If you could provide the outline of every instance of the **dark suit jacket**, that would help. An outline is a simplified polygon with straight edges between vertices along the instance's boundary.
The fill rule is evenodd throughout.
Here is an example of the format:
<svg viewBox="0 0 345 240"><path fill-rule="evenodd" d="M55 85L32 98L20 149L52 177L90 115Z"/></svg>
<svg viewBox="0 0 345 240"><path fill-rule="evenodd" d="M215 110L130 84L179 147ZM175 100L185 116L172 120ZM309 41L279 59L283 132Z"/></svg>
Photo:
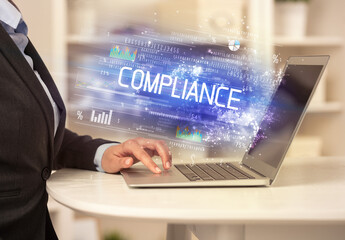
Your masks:
<svg viewBox="0 0 345 240"><path fill-rule="evenodd" d="M98 139L93 140L88 136L79 136L65 128L66 111L63 102L53 81L47 69L30 41L25 52L34 60L34 67L40 74L60 110L61 117L57 132L54 138L54 118L52 106L45 92L31 68L15 44L0 24L0 236L0 240L23 239L57 239L52 226L47 208L48 196L46 190L46 181L49 177L52 169L67 167L95 170L93 159L98 146L107 141Z"/></svg>

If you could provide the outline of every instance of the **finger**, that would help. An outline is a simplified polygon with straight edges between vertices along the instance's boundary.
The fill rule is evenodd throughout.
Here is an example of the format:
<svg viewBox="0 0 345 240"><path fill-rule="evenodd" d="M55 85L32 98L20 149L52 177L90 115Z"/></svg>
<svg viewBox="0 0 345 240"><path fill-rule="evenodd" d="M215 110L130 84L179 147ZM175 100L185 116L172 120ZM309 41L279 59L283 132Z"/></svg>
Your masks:
<svg viewBox="0 0 345 240"><path fill-rule="evenodd" d="M128 153L131 155L132 155L139 160L154 173L161 173L161 171L158 167L154 162L147 152L143 149L143 147L139 145L136 140L127 140L123 145L123 151Z"/></svg>
<svg viewBox="0 0 345 240"><path fill-rule="evenodd" d="M153 150L146 148L143 149L148 153L151 158L155 156L159 156L159 153L155 150Z"/></svg>
<svg viewBox="0 0 345 240"><path fill-rule="evenodd" d="M158 153L154 150L152 150L147 148L145 149L144 147L144 150L148 153L150 157L152 157L156 155L158 155Z"/></svg>
<svg viewBox="0 0 345 240"><path fill-rule="evenodd" d="M125 158L120 158L119 161L121 164L121 169L127 168L131 167L134 163L134 161L132 157L123 157Z"/></svg>
<svg viewBox="0 0 345 240"><path fill-rule="evenodd" d="M156 155L160 156L162 160L163 166L165 169L169 169L171 167L172 159L171 153L168 147L164 141L158 140L149 139L139 138L141 139L137 139L138 143L144 147L154 151L156 154Z"/></svg>
<svg viewBox="0 0 345 240"><path fill-rule="evenodd" d="M156 155L160 156L162 160L163 165L165 169L169 169L172 165L172 155L170 150L164 141L158 140L154 140L150 142L154 146L156 154Z"/></svg>
<svg viewBox="0 0 345 240"><path fill-rule="evenodd" d="M166 143L165 141L160 141L163 143L163 147L164 147L166 152L167 152L169 157L168 157L171 164L172 162L172 153L170 149Z"/></svg>
<svg viewBox="0 0 345 240"><path fill-rule="evenodd" d="M169 154L169 149L166 148L164 144L160 141L157 141L156 144L156 150L160 157L161 157L163 165L165 169L169 169L171 166L171 158Z"/></svg>

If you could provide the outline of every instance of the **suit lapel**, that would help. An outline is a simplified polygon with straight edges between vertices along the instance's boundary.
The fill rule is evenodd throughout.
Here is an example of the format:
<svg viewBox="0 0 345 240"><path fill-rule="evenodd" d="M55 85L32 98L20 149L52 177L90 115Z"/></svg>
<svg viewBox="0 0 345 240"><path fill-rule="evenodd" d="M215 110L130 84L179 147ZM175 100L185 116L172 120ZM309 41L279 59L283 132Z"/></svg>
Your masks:
<svg viewBox="0 0 345 240"><path fill-rule="evenodd" d="M48 128L49 139L50 143L51 154L53 154L54 148L53 144L54 134L54 116L52 107L50 102L42 86L39 82L36 76L28 63L20 51L11 38L8 34L0 24L0 50L16 72L20 77L34 96L42 110L44 114ZM53 155L49 156L53 158Z"/></svg>
<svg viewBox="0 0 345 240"><path fill-rule="evenodd" d="M34 64L34 68L40 75L43 81L48 88L55 102L61 110L65 110L65 107L62 99L54 82L49 72L41 58L31 42L30 40L25 50L25 53L30 56L33 60Z"/></svg>
<svg viewBox="0 0 345 240"><path fill-rule="evenodd" d="M46 86L47 86L52 97L59 108L60 112L60 120L57 131L55 136L54 147L54 153L57 154L60 147L63 139L63 135L65 127L66 111L63 101L55 84L49 72L41 58L31 42L30 40L25 50L25 53L31 57L33 59L34 65L35 70L39 73Z"/></svg>

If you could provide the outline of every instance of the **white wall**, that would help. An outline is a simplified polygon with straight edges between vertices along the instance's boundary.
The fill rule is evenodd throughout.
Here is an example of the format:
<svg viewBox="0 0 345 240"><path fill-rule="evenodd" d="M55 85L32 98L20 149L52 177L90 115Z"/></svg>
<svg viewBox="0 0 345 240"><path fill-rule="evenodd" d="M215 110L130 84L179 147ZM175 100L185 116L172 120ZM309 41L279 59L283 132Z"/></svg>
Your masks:
<svg viewBox="0 0 345 240"><path fill-rule="evenodd" d="M317 54L327 54L332 55L328 67L327 92L327 100L338 101L342 104L342 109L340 113L317 114L311 114L306 117L300 132L307 135L322 136L324 145L323 150L323 155L345 155L345 96L344 92L345 88L345 75L344 71L345 49L345 29L344 25L345 21L345 16L344 12L345 6L345 1L341 0L330 0L326 1L322 0L311 0L308 23L308 34L311 35L334 36L342 37L344 41L343 46L339 47L313 48L301 49L301 54L308 54L312 53Z"/></svg>

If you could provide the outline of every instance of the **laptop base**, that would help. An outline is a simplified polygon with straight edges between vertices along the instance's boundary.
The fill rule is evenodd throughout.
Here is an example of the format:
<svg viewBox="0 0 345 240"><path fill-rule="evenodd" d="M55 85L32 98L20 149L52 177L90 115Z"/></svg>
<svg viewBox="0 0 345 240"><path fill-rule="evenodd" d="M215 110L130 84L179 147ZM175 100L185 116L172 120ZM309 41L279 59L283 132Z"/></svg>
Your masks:
<svg viewBox="0 0 345 240"><path fill-rule="evenodd" d="M253 179L246 179L224 180L217 180L205 181L201 180L197 181L191 181L186 177L173 165L170 170L165 170L160 174L155 174L150 171L146 166L142 165L136 165L128 169L121 170L121 174L122 174L128 186L137 188L178 187L229 187L252 186L270 186L270 179L251 171L245 167L238 163L230 163L238 167L242 170L249 173L255 178ZM162 166L158 166L162 169Z"/></svg>

